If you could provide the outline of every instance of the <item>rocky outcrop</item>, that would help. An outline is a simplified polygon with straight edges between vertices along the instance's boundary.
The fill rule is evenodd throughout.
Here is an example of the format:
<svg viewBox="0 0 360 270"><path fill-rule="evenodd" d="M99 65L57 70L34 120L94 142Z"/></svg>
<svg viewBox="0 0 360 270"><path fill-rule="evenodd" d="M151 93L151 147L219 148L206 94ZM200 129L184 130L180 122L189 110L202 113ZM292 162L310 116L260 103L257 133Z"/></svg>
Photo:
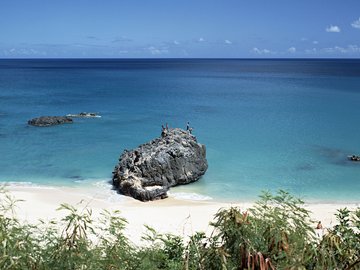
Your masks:
<svg viewBox="0 0 360 270"><path fill-rule="evenodd" d="M69 123L73 123L73 122L72 118L64 116L43 116L41 117L35 118L28 121L28 124L31 125L41 127L45 127L62 124Z"/></svg>
<svg viewBox="0 0 360 270"><path fill-rule="evenodd" d="M100 118L102 117L98 114L93 112L81 112L78 114L69 114L65 115L68 117L75 118Z"/></svg>
<svg viewBox="0 0 360 270"><path fill-rule="evenodd" d="M169 188L177 185L190 183L198 180L206 171L208 167L206 156L206 149L204 145L197 143L196 137L191 134L187 131L177 128L163 131L162 136L142 145L131 151L125 150L119 158L119 163L115 168L113 175L113 184L121 193L142 201L146 201L166 198Z"/></svg>
<svg viewBox="0 0 360 270"><path fill-rule="evenodd" d="M351 161L360 162L360 156L358 155L350 155L352 156L348 156L348 159Z"/></svg>

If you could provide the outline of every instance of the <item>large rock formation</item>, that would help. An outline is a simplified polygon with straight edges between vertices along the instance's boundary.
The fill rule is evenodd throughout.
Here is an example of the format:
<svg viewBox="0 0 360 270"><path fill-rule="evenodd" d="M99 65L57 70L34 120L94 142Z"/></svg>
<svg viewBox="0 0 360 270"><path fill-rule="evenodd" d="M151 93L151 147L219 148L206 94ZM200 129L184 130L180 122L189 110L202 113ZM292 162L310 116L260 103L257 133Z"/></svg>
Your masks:
<svg viewBox="0 0 360 270"><path fill-rule="evenodd" d="M206 149L204 145L197 143L196 137L191 134L187 131L177 128L163 131L162 136L142 145L131 151L125 150L119 158L119 163L115 168L113 175L113 184L121 193L142 201L146 201L166 198L169 188L181 184L187 184L198 180L206 171L208 167L206 156Z"/></svg>
<svg viewBox="0 0 360 270"><path fill-rule="evenodd" d="M35 118L28 121L29 126L30 125L42 127L46 127L56 125L67 123L71 123L73 122L72 118L64 116L43 116L41 117Z"/></svg>

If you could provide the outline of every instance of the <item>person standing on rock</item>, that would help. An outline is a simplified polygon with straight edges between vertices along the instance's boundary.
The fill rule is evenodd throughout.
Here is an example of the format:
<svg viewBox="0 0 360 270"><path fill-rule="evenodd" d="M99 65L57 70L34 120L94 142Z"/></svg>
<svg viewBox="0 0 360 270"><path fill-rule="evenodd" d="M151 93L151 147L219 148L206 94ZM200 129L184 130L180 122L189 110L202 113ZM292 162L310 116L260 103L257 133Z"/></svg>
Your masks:
<svg viewBox="0 0 360 270"><path fill-rule="evenodd" d="M190 126L189 120L187 123L186 130L189 131L190 134L192 134L192 128Z"/></svg>
<svg viewBox="0 0 360 270"><path fill-rule="evenodd" d="M168 131L168 126L166 122L166 126L165 128L163 124L162 127L162 129L161 136L164 137L167 135Z"/></svg>

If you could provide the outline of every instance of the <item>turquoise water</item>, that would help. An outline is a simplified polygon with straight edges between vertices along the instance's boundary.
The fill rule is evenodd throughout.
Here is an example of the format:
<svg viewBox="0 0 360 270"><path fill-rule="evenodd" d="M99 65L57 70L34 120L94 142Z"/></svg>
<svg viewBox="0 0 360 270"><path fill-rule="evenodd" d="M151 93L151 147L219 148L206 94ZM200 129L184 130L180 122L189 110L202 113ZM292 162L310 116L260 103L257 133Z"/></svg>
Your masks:
<svg viewBox="0 0 360 270"><path fill-rule="evenodd" d="M39 185L73 186L90 185L111 180L111 173L122 151L136 146L160 135L161 125L167 123L172 127L184 127L189 120L200 143L206 144L209 168L205 176L197 183L172 189L171 193L192 196L192 193L219 200L247 200L256 198L262 190L284 189L307 200L360 202L360 164L349 162L345 157L350 154L360 154L360 60L0 60L0 182L31 183ZM74 124L43 128L30 127L26 120L43 115L63 115L82 111L99 112L103 118L91 119L76 119Z"/></svg>

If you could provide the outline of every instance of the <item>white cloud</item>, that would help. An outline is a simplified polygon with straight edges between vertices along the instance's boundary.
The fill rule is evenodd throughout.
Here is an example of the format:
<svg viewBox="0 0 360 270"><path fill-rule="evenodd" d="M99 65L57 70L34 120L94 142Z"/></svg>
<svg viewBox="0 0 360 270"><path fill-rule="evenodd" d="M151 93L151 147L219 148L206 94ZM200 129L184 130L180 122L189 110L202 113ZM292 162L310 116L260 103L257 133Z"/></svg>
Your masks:
<svg viewBox="0 0 360 270"><path fill-rule="evenodd" d="M177 45L181 44L176 40L175 41L174 39L173 44Z"/></svg>
<svg viewBox="0 0 360 270"><path fill-rule="evenodd" d="M289 53L295 53L296 52L296 48L294 47L290 47L288 50Z"/></svg>
<svg viewBox="0 0 360 270"><path fill-rule="evenodd" d="M354 21L354 22L351 23L351 26L355 28L360 29L360 16L359 19Z"/></svg>
<svg viewBox="0 0 360 270"><path fill-rule="evenodd" d="M351 53L360 53L360 47L356 45L350 45L347 47L347 51Z"/></svg>
<svg viewBox="0 0 360 270"><path fill-rule="evenodd" d="M133 40L125 36L120 36L122 37L117 37L111 41L114 43L118 43L129 42L133 41Z"/></svg>
<svg viewBox="0 0 360 270"><path fill-rule="evenodd" d="M308 40L308 39L304 37L300 39L302 40L301 41L303 42Z"/></svg>
<svg viewBox="0 0 360 270"><path fill-rule="evenodd" d="M201 37L197 40L200 42L204 42L205 40L205 39Z"/></svg>
<svg viewBox="0 0 360 270"><path fill-rule="evenodd" d="M311 48L313 49L309 49L305 50L305 53L310 54L314 54L318 51L317 50L316 48Z"/></svg>
<svg viewBox="0 0 360 270"><path fill-rule="evenodd" d="M151 46L146 49L153 55L167 54L169 52L167 48L157 48L153 46Z"/></svg>
<svg viewBox="0 0 360 270"><path fill-rule="evenodd" d="M330 25L330 26L325 29L327 31L325 32L330 32L337 33L341 31L341 29L337 26Z"/></svg>
<svg viewBox="0 0 360 270"><path fill-rule="evenodd" d="M326 55L333 55L335 56L341 54L339 55L344 55L344 58L346 55L351 56L355 56L353 55L359 56L360 54L360 46L356 45L347 45L349 46L340 47L342 46L327 47L318 49L316 48L309 49L305 50L306 55L307 54Z"/></svg>
<svg viewBox="0 0 360 270"><path fill-rule="evenodd" d="M267 49L259 49L256 47L254 47L251 51L256 54L262 55L263 54L267 54L271 53L271 51Z"/></svg>
<svg viewBox="0 0 360 270"><path fill-rule="evenodd" d="M356 45L348 45L347 47L343 47L337 46L328 48L324 48L323 51L326 53L334 53L351 54L355 54L360 53L360 47Z"/></svg>
<svg viewBox="0 0 360 270"><path fill-rule="evenodd" d="M360 47L356 45L349 45L348 48L349 51L350 49L350 52L356 52L360 53Z"/></svg>
<svg viewBox="0 0 360 270"><path fill-rule="evenodd" d="M319 42L315 40L314 39L313 44L317 45Z"/></svg>
<svg viewBox="0 0 360 270"><path fill-rule="evenodd" d="M229 44L229 45L233 43L231 41L226 39L224 42L226 43L224 44Z"/></svg>
<svg viewBox="0 0 360 270"><path fill-rule="evenodd" d="M46 56L48 52L44 51L40 51L36 49L32 48L11 48L11 49L3 51L5 55L9 55L18 57L18 56L22 57L20 56Z"/></svg>

